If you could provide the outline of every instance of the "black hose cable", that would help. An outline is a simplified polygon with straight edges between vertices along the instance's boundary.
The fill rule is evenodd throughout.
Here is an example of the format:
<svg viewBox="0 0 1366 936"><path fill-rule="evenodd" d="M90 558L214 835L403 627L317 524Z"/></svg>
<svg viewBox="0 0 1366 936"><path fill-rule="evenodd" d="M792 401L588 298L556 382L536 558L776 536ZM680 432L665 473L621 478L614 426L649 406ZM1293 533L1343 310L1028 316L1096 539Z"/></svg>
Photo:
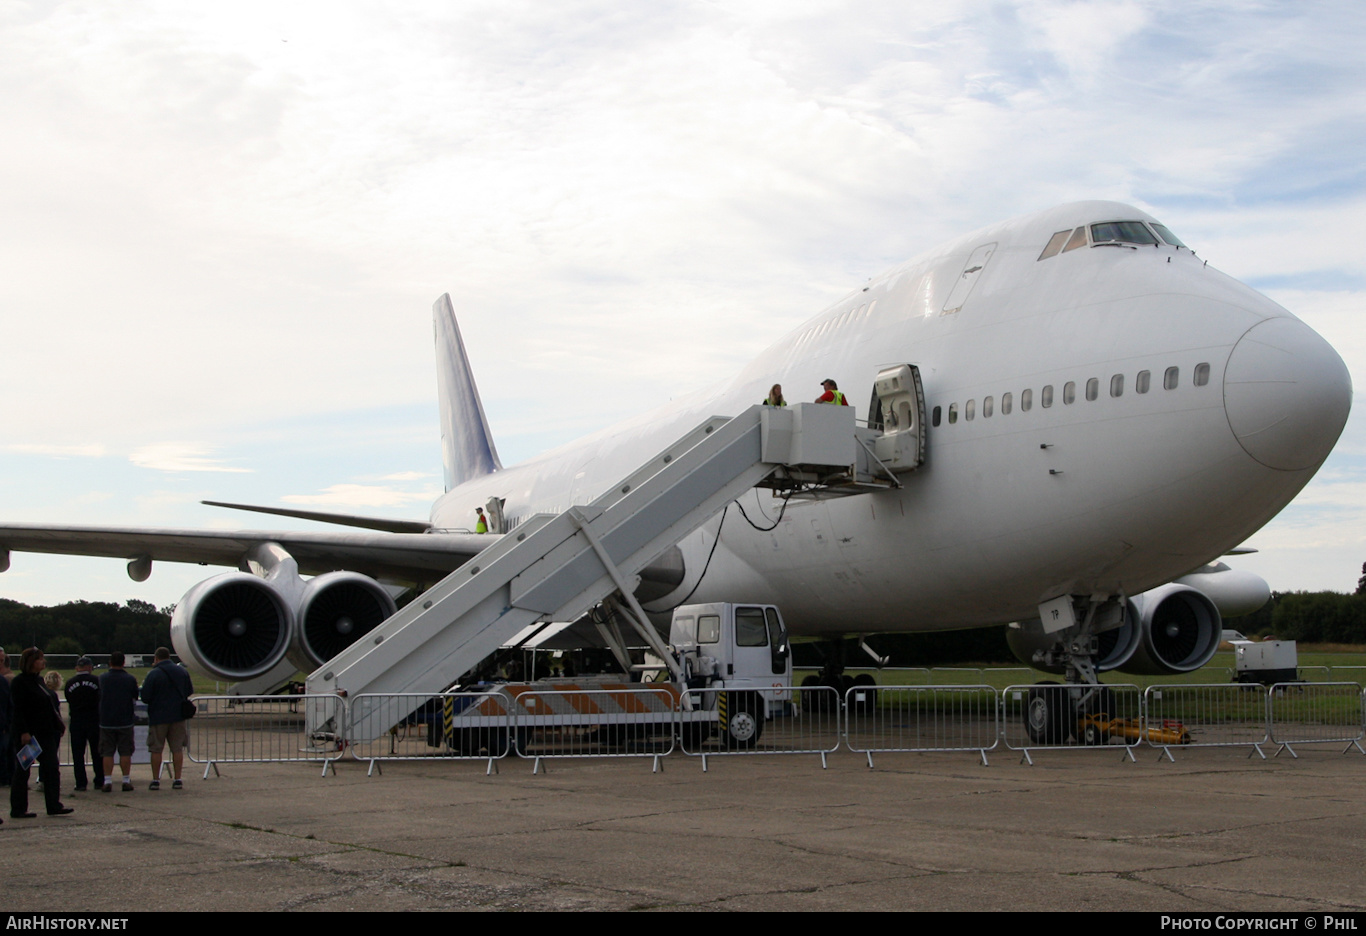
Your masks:
<svg viewBox="0 0 1366 936"><path fill-rule="evenodd" d="M669 608L649 613L656 614L670 613L688 602L702 582L708 570L721 536L721 532L729 506L728 503L722 514L716 537L701 574L691 590L679 603Z"/></svg>
<svg viewBox="0 0 1366 936"><path fill-rule="evenodd" d="M745 511L742 503L737 499L735 503L744 518L749 525L760 532L766 532L771 531L777 527L782 521L786 508L791 497L796 493L796 489L785 492L782 496L782 505L776 519L771 526L765 527L759 527L750 519ZM759 506L762 511L762 505Z"/></svg>

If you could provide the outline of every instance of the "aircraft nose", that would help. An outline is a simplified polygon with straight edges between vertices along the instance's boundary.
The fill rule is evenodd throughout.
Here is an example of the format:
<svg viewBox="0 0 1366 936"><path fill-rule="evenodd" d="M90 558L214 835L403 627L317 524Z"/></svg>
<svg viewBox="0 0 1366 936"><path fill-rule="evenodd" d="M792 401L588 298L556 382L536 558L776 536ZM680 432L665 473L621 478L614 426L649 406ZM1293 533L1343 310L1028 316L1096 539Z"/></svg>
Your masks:
<svg viewBox="0 0 1366 936"><path fill-rule="evenodd" d="M1224 400L1229 426L1245 451L1264 466L1282 470L1296 470L1316 466L1328 455L1343 429L1350 409L1352 390L1350 374L1336 351L1320 336L1297 318L1277 317L1263 321L1246 332L1232 350L1224 376Z"/></svg>

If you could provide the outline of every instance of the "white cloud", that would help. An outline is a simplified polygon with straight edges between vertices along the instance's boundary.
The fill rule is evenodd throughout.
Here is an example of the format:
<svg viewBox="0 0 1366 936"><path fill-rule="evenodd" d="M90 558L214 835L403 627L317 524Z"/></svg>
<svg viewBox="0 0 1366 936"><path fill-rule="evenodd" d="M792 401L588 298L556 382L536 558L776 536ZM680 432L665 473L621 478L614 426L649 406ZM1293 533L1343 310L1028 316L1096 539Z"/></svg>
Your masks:
<svg viewBox="0 0 1366 936"><path fill-rule="evenodd" d="M206 472L249 473L251 469L226 465L210 457L213 448L192 443L164 442L144 446L129 454L129 460L139 467L168 472Z"/></svg>

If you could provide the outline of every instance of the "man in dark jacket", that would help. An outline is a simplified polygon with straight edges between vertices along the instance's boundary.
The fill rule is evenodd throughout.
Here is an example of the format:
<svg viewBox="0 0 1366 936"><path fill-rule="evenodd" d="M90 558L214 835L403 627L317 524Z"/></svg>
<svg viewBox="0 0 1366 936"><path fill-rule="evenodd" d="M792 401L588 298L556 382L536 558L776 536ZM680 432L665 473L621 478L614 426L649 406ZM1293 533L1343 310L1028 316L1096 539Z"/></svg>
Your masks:
<svg viewBox="0 0 1366 936"><path fill-rule="evenodd" d="M64 694L68 704L70 740L76 792L82 792L87 789L86 756L88 750L92 761L95 785L102 788L104 781L103 761L99 748L99 682L93 674L93 662L87 657L82 656L76 663L76 673L64 685Z"/></svg>
<svg viewBox="0 0 1366 936"><path fill-rule="evenodd" d="M13 712L11 728L12 749L6 756L13 757L19 749L36 739L42 750L38 758L39 776L42 783L48 815L65 815L74 811L60 802L59 742L66 729L57 713L40 675L46 664L44 653L35 647L25 650L21 656L21 668L11 684ZM11 818L32 818L35 814L28 812L28 792L29 768L19 769L17 763L11 782Z"/></svg>
<svg viewBox="0 0 1366 936"><path fill-rule="evenodd" d="M7 658L5 651L0 647L0 786L9 786L14 762L8 753L11 749L9 732L12 710Z"/></svg>
<svg viewBox="0 0 1366 936"><path fill-rule="evenodd" d="M185 722L184 708L194 690L190 677L185 669L170 661L170 651L164 647L156 649L154 666L144 679L140 698L148 705L148 747L151 757L152 779L148 790L158 790L163 748L169 741L174 773L173 789L183 789L181 776L185 749L188 743L188 734Z"/></svg>

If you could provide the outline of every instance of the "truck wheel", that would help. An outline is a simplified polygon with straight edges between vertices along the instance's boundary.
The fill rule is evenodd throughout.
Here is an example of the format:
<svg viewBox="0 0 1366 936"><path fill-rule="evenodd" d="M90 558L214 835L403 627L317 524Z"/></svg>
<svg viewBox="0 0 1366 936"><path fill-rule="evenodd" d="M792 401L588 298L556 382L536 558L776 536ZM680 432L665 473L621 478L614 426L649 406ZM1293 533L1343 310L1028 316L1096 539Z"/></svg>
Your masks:
<svg viewBox="0 0 1366 936"><path fill-rule="evenodd" d="M736 697L734 708L729 717L724 740L728 748L740 750L753 749L762 735L764 722L758 700L749 694Z"/></svg>

